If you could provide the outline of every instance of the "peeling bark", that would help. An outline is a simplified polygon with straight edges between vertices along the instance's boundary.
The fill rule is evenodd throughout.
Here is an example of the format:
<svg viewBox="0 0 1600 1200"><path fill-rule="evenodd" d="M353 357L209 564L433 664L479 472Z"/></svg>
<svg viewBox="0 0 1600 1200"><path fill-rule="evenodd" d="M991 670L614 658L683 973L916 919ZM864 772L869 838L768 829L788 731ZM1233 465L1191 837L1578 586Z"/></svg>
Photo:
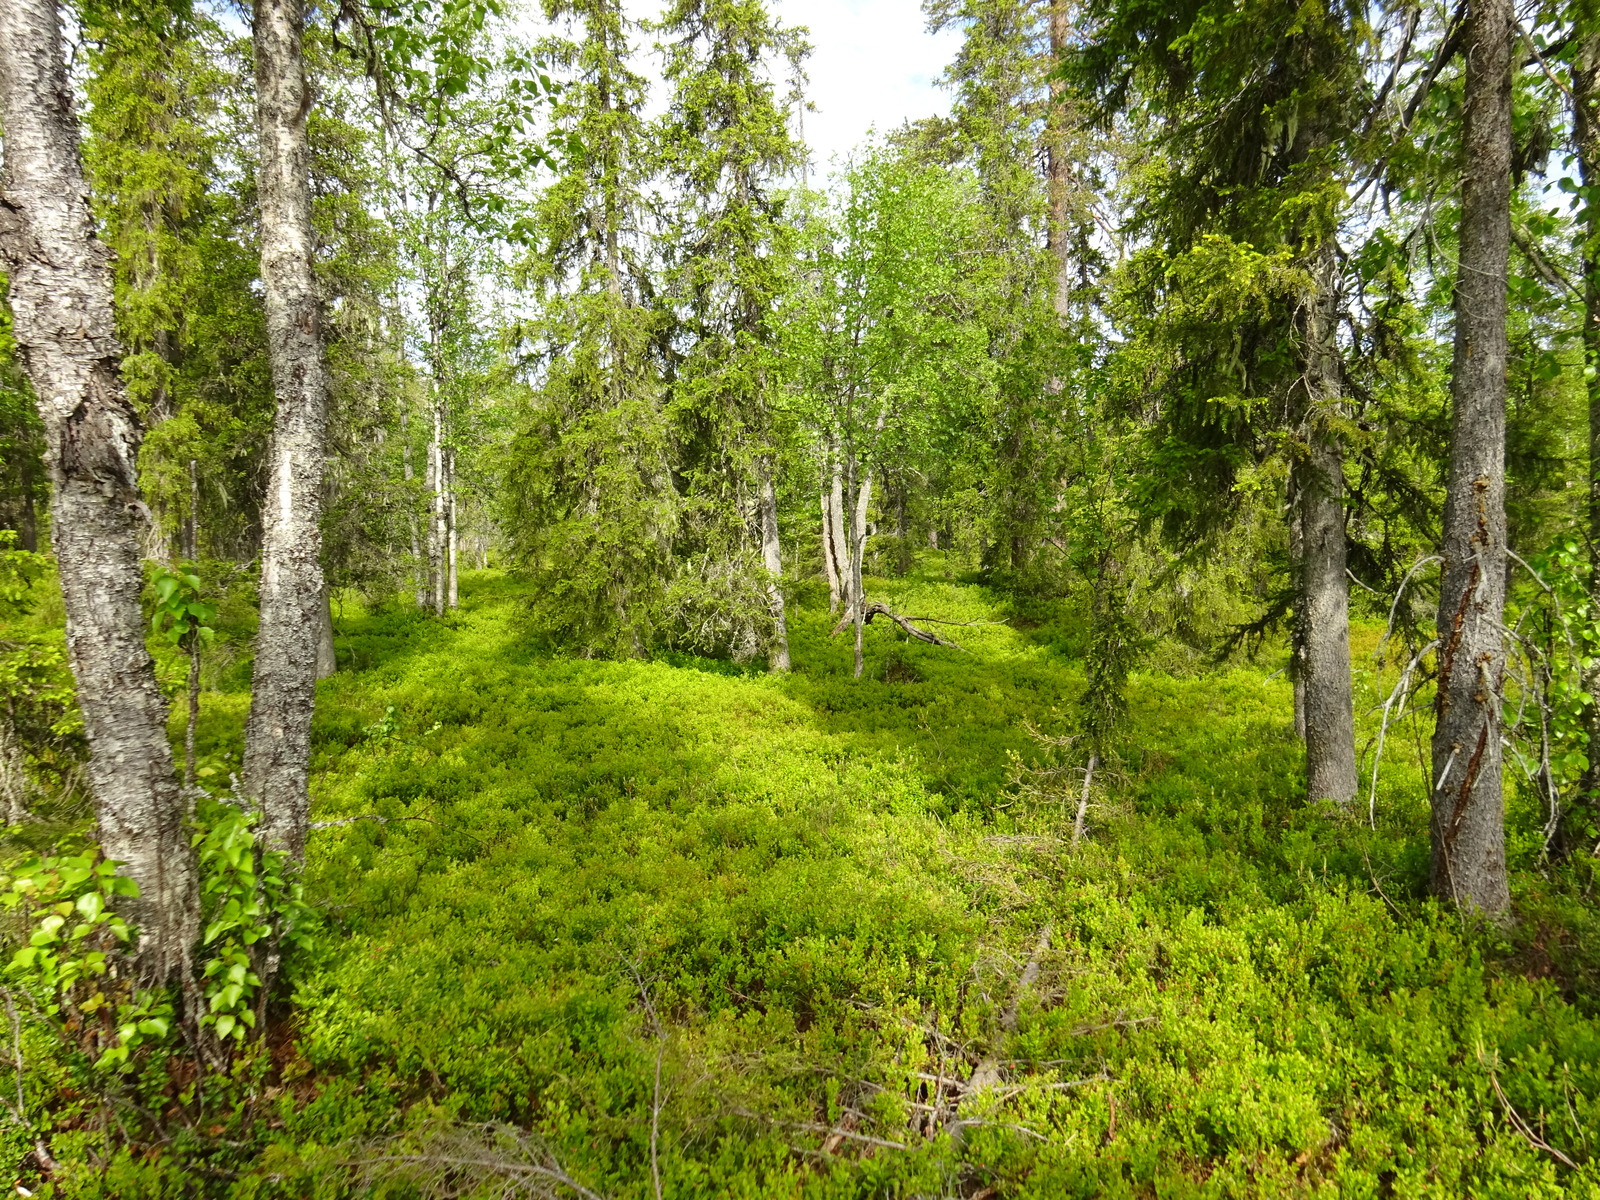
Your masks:
<svg viewBox="0 0 1600 1200"><path fill-rule="evenodd" d="M308 820L308 769L323 588L320 527L328 380L313 269L314 235L310 217L306 121L311 102L302 53L304 12L301 0L256 0L253 25L260 153L258 184L261 219L261 263L270 364L277 403L264 508L260 622L244 763L247 792L261 804L266 843L302 859Z"/></svg>
<svg viewBox="0 0 1600 1200"><path fill-rule="evenodd" d="M1509 907L1504 845L1501 706L1505 660L1502 626L1507 562L1504 465L1507 380L1507 280L1510 228L1513 13L1510 0L1473 0L1466 17L1462 200L1452 379L1452 421L1438 631L1440 641L1435 731L1432 742L1431 889L1462 907L1497 915Z"/></svg>
<svg viewBox="0 0 1600 1200"><path fill-rule="evenodd" d="M198 932L199 901L185 808L166 732L167 711L144 640L140 543L149 515L138 494L136 460L143 430L125 395L113 316L109 253L94 235L58 16L54 0L0 0L0 119L5 135L4 177L0 182L0 257L8 274L16 339L36 394L53 488L52 532L65 604L68 649L91 753L88 772L96 804L101 849L140 887L140 898L125 907L139 929L139 968L151 980L174 979L185 973Z"/></svg>

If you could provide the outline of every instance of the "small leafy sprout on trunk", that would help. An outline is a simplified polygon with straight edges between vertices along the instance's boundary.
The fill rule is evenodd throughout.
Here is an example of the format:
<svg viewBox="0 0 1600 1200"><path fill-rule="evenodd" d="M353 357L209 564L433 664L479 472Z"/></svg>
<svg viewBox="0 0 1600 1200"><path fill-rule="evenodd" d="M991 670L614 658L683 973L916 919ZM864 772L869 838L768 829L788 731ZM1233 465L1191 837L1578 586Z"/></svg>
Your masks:
<svg viewBox="0 0 1600 1200"><path fill-rule="evenodd" d="M204 599L202 581L196 573L159 567L154 580L156 603L151 623L152 630L187 653L189 660L188 691L188 715L186 723L184 781L186 789L195 785L195 735L199 709L201 646L213 639L214 631L210 623L216 619L216 608Z"/></svg>

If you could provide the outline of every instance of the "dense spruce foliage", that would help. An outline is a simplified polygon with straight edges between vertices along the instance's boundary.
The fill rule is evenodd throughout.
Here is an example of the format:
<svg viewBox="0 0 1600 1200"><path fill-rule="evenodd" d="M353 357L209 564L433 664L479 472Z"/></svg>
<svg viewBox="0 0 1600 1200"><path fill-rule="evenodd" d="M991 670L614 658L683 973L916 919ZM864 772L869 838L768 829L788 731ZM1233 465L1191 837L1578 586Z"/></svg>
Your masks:
<svg viewBox="0 0 1600 1200"><path fill-rule="evenodd" d="M1503 0L925 0L928 28L957 34L947 113L874 133L842 162L818 163L805 138L812 34L756 0L345 0L257 0L245 11L186 0L0 0L0 451L0 1164L20 1195L110 1197L1600 1196L1600 164L1600 8Z"/></svg>

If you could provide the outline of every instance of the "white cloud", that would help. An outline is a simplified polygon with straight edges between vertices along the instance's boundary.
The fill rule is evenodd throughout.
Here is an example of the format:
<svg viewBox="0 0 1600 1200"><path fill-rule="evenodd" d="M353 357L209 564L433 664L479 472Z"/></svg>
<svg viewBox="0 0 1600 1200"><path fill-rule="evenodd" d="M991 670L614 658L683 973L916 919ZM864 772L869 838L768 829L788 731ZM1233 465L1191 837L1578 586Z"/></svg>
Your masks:
<svg viewBox="0 0 1600 1200"><path fill-rule="evenodd" d="M948 113L949 95L937 82L959 46L960 34L950 29L936 36L929 33L918 0L769 0L775 14L787 24L807 26L814 51L806 67L810 77L809 98L817 110L806 114L805 136L812 149L813 166L824 176L835 158L842 160L873 128L886 133L906 120Z"/></svg>

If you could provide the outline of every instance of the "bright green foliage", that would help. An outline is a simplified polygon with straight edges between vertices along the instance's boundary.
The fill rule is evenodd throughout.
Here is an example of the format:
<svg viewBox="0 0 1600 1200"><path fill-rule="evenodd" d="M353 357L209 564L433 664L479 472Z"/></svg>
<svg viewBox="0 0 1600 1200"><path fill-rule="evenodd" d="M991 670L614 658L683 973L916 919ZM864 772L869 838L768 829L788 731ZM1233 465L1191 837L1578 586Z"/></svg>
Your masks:
<svg viewBox="0 0 1600 1200"><path fill-rule="evenodd" d="M197 574L157 567L151 584L156 600L151 621L151 630L185 651L211 640L215 632L211 625L217 617L216 607L205 600L202 582Z"/></svg>
<svg viewBox="0 0 1600 1200"><path fill-rule="evenodd" d="M242 1042L256 1026L261 984L260 969L262 955L278 956L290 950L309 950L316 921L315 913L304 901L301 881L293 874L286 855L257 845L249 814L231 804L211 802L203 806L199 818L201 828L194 838L201 870L204 927L201 938L205 1008L199 1024L212 1030L218 1040Z"/></svg>
<svg viewBox="0 0 1600 1200"><path fill-rule="evenodd" d="M1075 197L1062 197L1059 214L1053 212L1049 180L1040 168L1056 154L1071 159L1069 173L1083 179L1095 168L1082 136L1085 126L1062 128L1063 109L1053 106L1048 78L1054 69L1048 29L1052 5L1015 0L926 0L930 29L961 29L964 40L945 76L955 98L948 127L929 127L935 160L951 159L974 175L984 219L976 230L982 251L968 266L978 279L976 320L985 328L997 383L984 408L977 444L966 446L956 471L941 462L944 488L972 469L984 480L984 523L990 546L984 565L1024 592L1044 585L1037 556L1048 553L1056 486L1067 469L1060 459L1071 423L1064 411L1061 344L1078 332L1065 330L1056 306L1057 240L1070 241L1074 272L1080 283L1096 275L1099 255L1083 232L1088 220Z"/></svg>
<svg viewBox="0 0 1600 1200"><path fill-rule="evenodd" d="M63 637L50 627L55 599L48 557L18 548L19 536L14 530L0 530L0 802L4 802L6 822L14 824L26 816L37 820L76 816L83 734Z"/></svg>
<svg viewBox="0 0 1600 1200"><path fill-rule="evenodd" d="M985 330L974 318L975 300L961 257L977 245L982 218L971 180L873 147L847 175L848 192L834 212L809 227L811 246L805 262L814 283L795 290L785 322L787 350L794 365L797 413L817 434L819 441L837 446L853 479L923 464L922 455L971 419L993 387L994 362L987 356Z"/></svg>
<svg viewBox="0 0 1600 1200"><path fill-rule="evenodd" d="M25 549L35 549L39 536L39 527L48 492L47 476L43 461L43 435L32 389L18 361L9 306L0 306L0 527L20 531Z"/></svg>
<svg viewBox="0 0 1600 1200"><path fill-rule="evenodd" d="M159 998L138 988L119 949L131 941L132 931L114 909L116 897L137 898L137 884L116 873L115 865L92 854L33 857L17 863L6 872L0 904L19 915L27 942L13 952L5 974L26 993L65 1044L99 1069L129 1067L134 1050L147 1041L165 1039L171 1027L171 1008Z"/></svg>
<svg viewBox="0 0 1600 1200"><path fill-rule="evenodd" d="M249 554L255 514L253 475L271 420L271 397L258 298L251 291L256 255L249 197L241 195L236 145L247 144L253 118L240 89L248 67L214 19L180 1L142 0L132 5L84 4L82 19L90 48L85 159L102 236L114 254L114 287L128 396L148 426L140 456L141 488L171 555Z"/></svg>
<svg viewBox="0 0 1600 1200"><path fill-rule="evenodd" d="M602 1195L647 1197L655 1041L632 971L666 1024L659 1150L665 1194L845 1197L988 1187L1019 1197L1381 1194L1582 1195L1594 1185L1600 1030L1588 996L1593 954L1535 931L1546 918L1592 934L1562 886L1532 874L1543 814L1534 796L1514 800L1511 818L1526 936L1474 931L1426 900L1424 767L1392 751L1383 769L1378 830L1369 834L1302 806L1287 682L1251 667L1188 678L1132 671L1121 772L1077 852L1065 852L1060 805L1038 807L1005 784L1006 751L1034 754L1023 722L1057 733L1084 676L1058 649L1077 638L1072 617L1024 633L999 625L961 629L965 655L868 628L870 675L857 682L820 606L795 611L793 676L746 674L710 660L600 663L546 656L519 635L523 587L472 575L454 629L400 610L349 617L341 652L367 668L330 679L318 720L318 819L347 823L314 835L307 892L334 911L324 953L296 967L297 1039L273 1121L216 1193L250 1197L369 1194L400 1185L419 1157L479 1146L476 1122L511 1122L568 1175ZM925 1139L920 1125L935 1080L993 1049L1007 1062L1005 1085L963 1114L990 1122ZM897 610L993 620L993 594L940 580L934 570L871 583ZM1044 924L1053 936L1009 1038L998 1025ZM1357 633L1361 711L1394 679L1366 658L1377 630ZM1530 1146L1505 1116L1508 1103L1572 1159L1576 1172ZM828 1138L833 1127L907 1148ZM507 1181L485 1167L486 1195Z"/></svg>

